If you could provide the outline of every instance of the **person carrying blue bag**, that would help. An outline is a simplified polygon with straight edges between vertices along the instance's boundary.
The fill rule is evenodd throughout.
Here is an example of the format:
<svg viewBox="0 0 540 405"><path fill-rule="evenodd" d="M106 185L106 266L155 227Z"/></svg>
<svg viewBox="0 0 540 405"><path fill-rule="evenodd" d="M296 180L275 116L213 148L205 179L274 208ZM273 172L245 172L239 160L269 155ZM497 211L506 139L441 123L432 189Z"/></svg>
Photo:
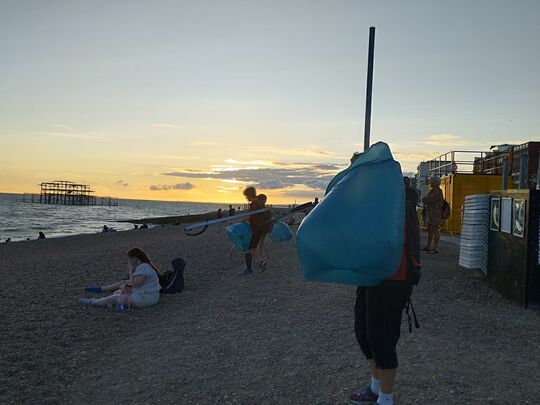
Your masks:
<svg viewBox="0 0 540 405"><path fill-rule="evenodd" d="M248 250L245 254L246 269L240 273L241 276L245 276L253 274L253 264L256 263L264 271L266 266L261 253L261 244L263 241L265 236L269 231L271 227L271 222L267 215L272 215L267 211L251 215L247 219L251 229L252 234ZM258 211L265 208L265 204L267 199L266 195L262 194L258 197L256 190L252 185L244 189L243 194L249 202L249 211Z"/></svg>
<svg viewBox="0 0 540 405"><path fill-rule="evenodd" d="M397 365L396 347L400 334L402 313L408 304L412 283L408 280L410 270L419 271L419 229L414 204L406 204L404 181L399 163L394 160L387 143L378 142L363 153L353 153L350 166L335 176L328 185L324 199L312 210L299 227L296 240L302 272L307 280L345 284L357 286L355 309L355 333L360 347L367 360L372 377L370 386L352 394L348 400L353 404L368 404L393 405L393 391Z"/></svg>
<svg viewBox="0 0 540 405"><path fill-rule="evenodd" d="M398 364L396 348L400 336L403 310L408 307L413 284L417 284L419 280L420 262L420 249L419 226L416 210L417 197L416 193L410 193L405 179L405 186L406 190L404 240L401 262L394 276L386 278L380 285L373 287L358 287L354 312L355 316L354 329L357 341L367 361L371 374L371 382L367 387L352 394L349 399L350 403L355 405L374 403L382 405L394 405L393 393ZM409 319L409 331L411 329Z"/></svg>

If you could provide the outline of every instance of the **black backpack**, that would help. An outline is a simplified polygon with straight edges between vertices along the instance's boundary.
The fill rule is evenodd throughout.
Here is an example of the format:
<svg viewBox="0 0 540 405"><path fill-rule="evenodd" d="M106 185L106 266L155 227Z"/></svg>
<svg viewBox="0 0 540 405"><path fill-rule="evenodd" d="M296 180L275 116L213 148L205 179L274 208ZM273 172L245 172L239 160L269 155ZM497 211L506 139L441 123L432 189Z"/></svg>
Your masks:
<svg viewBox="0 0 540 405"><path fill-rule="evenodd" d="M449 203L445 200L443 200L441 214L443 220L447 220L450 217L451 213L451 209Z"/></svg>
<svg viewBox="0 0 540 405"><path fill-rule="evenodd" d="M180 258L175 258L171 263L173 270L166 271L164 274L159 276L159 280L161 287L160 293L165 294L172 294L183 291L184 287L184 275L185 261Z"/></svg>

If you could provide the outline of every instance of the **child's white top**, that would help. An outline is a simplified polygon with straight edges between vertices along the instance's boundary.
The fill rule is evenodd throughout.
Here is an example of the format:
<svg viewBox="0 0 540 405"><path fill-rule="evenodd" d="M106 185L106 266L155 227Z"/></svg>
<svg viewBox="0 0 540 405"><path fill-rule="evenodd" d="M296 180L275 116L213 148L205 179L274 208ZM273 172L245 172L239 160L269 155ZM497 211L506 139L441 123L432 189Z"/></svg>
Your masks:
<svg viewBox="0 0 540 405"><path fill-rule="evenodd" d="M159 283L159 279L157 273L150 265L146 263L142 263L137 266L134 273L133 272L133 277L140 276L145 276L145 281L141 286L132 288L134 293L149 294L159 294L161 287Z"/></svg>

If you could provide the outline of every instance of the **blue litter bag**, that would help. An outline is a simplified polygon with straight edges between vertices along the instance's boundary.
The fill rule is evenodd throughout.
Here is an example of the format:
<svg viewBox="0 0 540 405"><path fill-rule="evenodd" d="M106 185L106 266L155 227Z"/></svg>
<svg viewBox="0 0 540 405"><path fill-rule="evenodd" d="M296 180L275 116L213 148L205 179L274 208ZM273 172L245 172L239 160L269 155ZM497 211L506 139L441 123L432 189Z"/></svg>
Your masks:
<svg viewBox="0 0 540 405"><path fill-rule="evenodd" d="M292 239L292 235L291 231L289 227L286 223L282 222L275 222L273 225L272 230L269 235L269 238L273 241L280 242L284 241L288 241Z"/></svg>
<svg viewBox="0 0 540 405"><path fill-rule="evenodd" d="M325 197L309 214L302 222L297 232L297 250L305 279L317 281L364 286L374 286L380 284L385 278L395 274L402 255L404 231L404 186L400 164L394 160L387 144L380 142L375 144L366 152L358 156L351 166L335 176L329 184Z"/></svg>
<svg viewBox="0 0 540 405"><path fill-rule="evenodd" d="M252 236L251 228L249 224L245 222L240 222L229 226L226 228L227 234L232 242L243 252L246 252L249 248Z"/></svg>

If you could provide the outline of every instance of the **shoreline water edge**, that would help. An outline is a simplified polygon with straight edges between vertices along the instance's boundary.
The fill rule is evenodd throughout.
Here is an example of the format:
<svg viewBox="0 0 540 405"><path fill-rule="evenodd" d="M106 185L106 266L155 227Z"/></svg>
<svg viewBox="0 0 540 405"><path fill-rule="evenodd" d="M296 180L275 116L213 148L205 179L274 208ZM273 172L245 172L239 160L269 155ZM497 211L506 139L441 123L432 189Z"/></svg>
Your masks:
<svg viewBox="0 0 540 405"><path fill-rule="evenodd" d="M149 227L183 225L217 218L217 211L221 208L226 217L228 208L232 206L236 212L243 212L244 206L240 204L176 202L131 200L122 200L119 206L113 207L95 207L39 204L35 203L24 203L17 201L17 194L8 194L0 193L0 243L17 242L23 242L41 239L41 233L47 238L63 238L77 235L101 233L105 230L112 231L126 231ZM278 214L287 209L280 206L275 206L271 208L274 214Z"/></svg>

